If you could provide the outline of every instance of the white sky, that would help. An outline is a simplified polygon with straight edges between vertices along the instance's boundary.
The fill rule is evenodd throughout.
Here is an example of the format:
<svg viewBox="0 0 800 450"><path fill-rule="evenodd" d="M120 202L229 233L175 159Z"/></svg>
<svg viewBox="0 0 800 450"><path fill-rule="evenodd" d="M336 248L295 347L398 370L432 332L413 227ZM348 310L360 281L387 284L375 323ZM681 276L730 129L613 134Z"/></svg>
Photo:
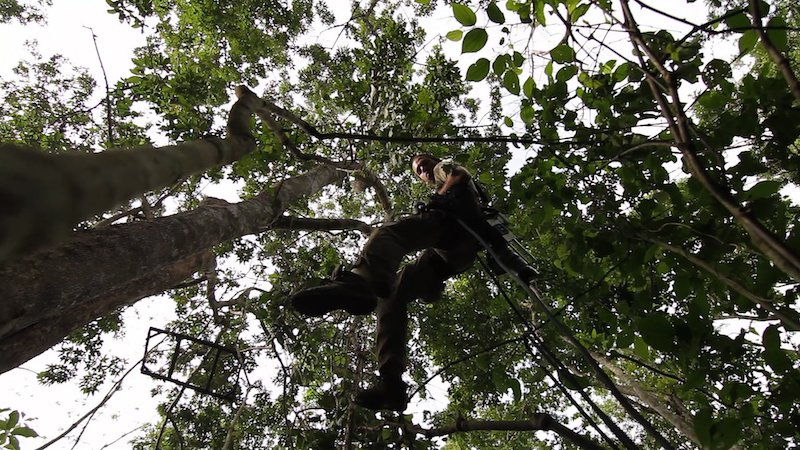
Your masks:
<svg viewBox="0 0 800 450"><path fill-rule="evenodd" d="M89 68L100 83L102 76L90 33L84 26L92 27L98 38L98 46L111 84L128 74L132 50L145 42L140 32L118 22L116 16L108 15L106 0L55 0L53 8L48 11L48 22L47 26L13 24L0 26L0 41L3 47L0 62L0 76L7 76L17 61L28 56L24 43L26 39L38 39L39 51L46 57L56 53L64 55L75 65ZM25 412L30 416L30 426L43 436L51 438L93 407L102 399L111 383L107 383L96 396L85 398L73 383L43 388L35 380L35 373L55 358L54 352L48 352L16 369L0 376L0 392L4 393L0 403L0 408L8 407ZM78 448L99 449L140 425L158 418L154 411L157 402L150 395L150 390L157 382L137 371L129 375L121 391L98 414L84 435ZM158 305L168 304L168 300L158 297L139 302L125 313L126 338L108 343L108 351L121 355L130 355L129 362L134 363L141 355L148 325L161 326L175 317ZM705 10L699 1L686 8L685 4L676 13L696 22L704 22ZM438 19L433 19L425 26L441 34L460 27L449 15ZM237 196L229 189L216 189L212 187L205 193L235 201ZM732 48L721 47L714 50L716 57L728 58ZM482 54L463 57L461 65L463 71ZM457 54L461 44L447 41L444 45L446 51ZM514 164L521 164L531 151L525 151L516 155ZM45 442L45 439L26 440L22 441L25 448ZM69 438L50 448L70 448L73 444ZM127 439L108 448L128 448ZM536 50L547 50L551 47L537 41ZM547 40L557 41L561 36L552 36ZM340 14L343 8L332 8ZM422 405L415 405L414 410L420 410ZM330 4L338 4L337 0L330 0Z"/></svg>

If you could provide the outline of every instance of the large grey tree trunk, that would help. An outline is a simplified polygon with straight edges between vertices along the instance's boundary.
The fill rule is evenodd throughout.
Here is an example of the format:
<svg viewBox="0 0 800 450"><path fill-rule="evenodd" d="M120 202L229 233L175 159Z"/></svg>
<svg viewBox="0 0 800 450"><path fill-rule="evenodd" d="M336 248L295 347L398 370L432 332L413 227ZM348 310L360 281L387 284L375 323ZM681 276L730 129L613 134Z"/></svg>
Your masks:
<svg viewBox="0 0 800 450"><path fill-rule="evenodd" d="M21 148L8 144L0 144L0 203L2 210L0 217L0 263L20 255L24 255L67 237L79 221L108 210L140 194L172 184L184 177L235 161L255 148L256 144L249 128L249 121L255 109L264 102L243 85L236 88L238 100L232 107L228 119L226 139L209 138L161 148L120 149L88 154L53 154Z"/></svg>
<svg viewBox="0 0 800 450"><path fill-rule="evenodd" d="M304 174L280 182L253 198L235 204L205 205L191 211L147 221L129 223L91 231L55 247L0 267L0 373L14 368L58 342L71 331L95 319L146 296L157 294L170 286L155 282L150 283L152 289L134 289L138 280L143 288L150 276L164 270L174 270L175 264L217 244L240 236L259 232L280 216L288 205L307 195L318 192L325 186L343 178L345 172L330 166L319 166ZM130 298L119 298L124 291L132 294Z"/></svg>

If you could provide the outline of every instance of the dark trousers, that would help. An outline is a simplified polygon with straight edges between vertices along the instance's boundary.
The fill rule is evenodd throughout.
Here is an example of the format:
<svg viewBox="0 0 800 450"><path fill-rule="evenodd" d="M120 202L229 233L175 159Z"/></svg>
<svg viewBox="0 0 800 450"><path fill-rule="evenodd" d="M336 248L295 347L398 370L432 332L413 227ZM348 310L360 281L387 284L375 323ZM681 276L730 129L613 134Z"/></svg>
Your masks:
<svg viewBox="0 0 800 450"><path fill-rule="evenodd" d="M490 246L501 261L520 274L530 269L524 261L507 247L501 235L486 222L475 194L468 188L455 189L449 197L444 209L432 209L381 227L372 234L362 251L360 259L353 271L366 277L379 297L377 308L377 349L380 375L387 378L398 378L405 371L408 316L408 303L418 298L429 299L439 297L443 281L470 268L482 247L471 233L460 224L458 218L480 236ZM401 273L397 273L404 255L423 250L417 259L403 267Z"/></svg>
<svg viewBox="0 0 800 450"><path fill-rule="evenodd" d="M377 349L380 375L384 377L397 378L404 372L407 339L408 303L418 298L429 298L437 296L443 282L447 279L468 269L474 261L479 248L477 241L449 214L442 210L432 210L410 216L376 230L369 239L362 252L361 259L354 270L360 273L368 272L368 278L380 296L377 308ZM424 250L416 260L408 264L397 274L398 269L404 256L420 250Z"/></svg>

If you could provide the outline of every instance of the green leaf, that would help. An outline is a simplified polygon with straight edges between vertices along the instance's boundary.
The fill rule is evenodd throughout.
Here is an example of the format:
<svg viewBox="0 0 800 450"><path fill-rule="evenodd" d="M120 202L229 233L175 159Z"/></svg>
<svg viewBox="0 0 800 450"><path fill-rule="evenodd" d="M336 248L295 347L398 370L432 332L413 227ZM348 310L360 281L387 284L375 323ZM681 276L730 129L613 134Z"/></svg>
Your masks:
<svg viewBox="0 0 800 450"><path fill-rule="evenodd" d="M545 1L534 1L535 15L537 20L542 26L546 26L546 18L544 12Z"/></svg>
<svg viewBox="0 0 800 450"><path fill-rule="evenodd" d="M460 41L463 35L463 31L461 30L452 30L446 34L446 38L452 41Z"/></svg>
<svg viewBox="0 0 800 450"><path fill-rule="evenodd" d="M519 76L512 70L507 70L503 78L503 85L511 94L518 95L520 92Z"/></svg>
<svg viewBox="0 0 800 450"><path fill-rule="evenodd" d="M737 443L740 439L743 425L741 421L732 417L725 417L712 427L713 438L712 439L716 448L723 449L728 449Z"/></svg>
<svg viewBox="0 0 800 450"><path fill-rule="evenodd" d="M613 79L617 82L621 82L628 77L630 71L630 67L629 63L623 63L614 71L613 75Z"/></svg>
<svg viewBox="0 0 800 450"><path fill-rule="evenodd" d="M647 345L641 337L637 336L634 339L634 353L641 358L645 360L649 358L649 350Z"/></svg>
<svg viewBox="0 0 800 450"><path fill-rule="evenodd" d="M553 70L553 66L552 61L550 61L546 64L545 69L545 71L546 75L550 78L552 78Z"/></svg>
<svg viewBox="0 0 800 450"><path fill-rule="evenodd" d="M762 343L764 347L764 359L770 367L778 373L782 373L791 368L792 362L781 347L779 330L777 325L771 325L765 329L762 338Z"/></svg>
<svg viewBox="0 0 800 450"><path fill-rule="evenodd" d="M519 380L515 379L516 378L511 378L508 384L509 384L512 391L513 392L514 400L518 402L522 399L522 391L521 386Z"/></svg>
<svg viewBox="0 0 800 450"><path fill-rule="evenodd" d="M16 427L17 424L19 420L19 412L15 410L10 412L10 414L6 424L5 427L6 430L11 430Z"/></svg>
<svg viewBox="0 0 800 450"><path fill-rule="evenodd" d="M622 349L626 349L630 347L634 342L635 337L629 328L623 328L623 330L616 335L616 345Z"/></svg>
<svg viewBox="0 0 800 450"><path fill-rule="evenodd" d="M508 127L513 127L513 120L509 117L506 116L504 119L504 124Z"/></svg>
<svg viewBox="0 0 800 450"><path fill-rule="evenodd" d="M535 112L533 108L529 105L524 105L521 109L520 113L521 119L522 119L524 123L529 124L532 122L535 116Z"/></svg>
<svg viewBox="0 0 800 450"><path fill-rule="evenodd" d="M578 68L574 65L570 65L562 68L557 72L556 77L557 81L565 82L569 80L575 76L578 72Z"/></svg>
<svg viewBox="0 0 800 450"><path fill-rule="evenodd" d="M499 8L495 2L490 2L487 8L487 14L490 20L498 24L503 24L505 21L505 17L503 12Z"/></svg>
<svg viewBox="0 0 800 450"><path fill-rule="evenodd" d="M489 60L485 58L480 58L468 68L466 75L466 81L481 81L486 78L489 72L490 67Z"/></svg>
<svg viewBox="0 0 800 450"><path fill-rule="evenodd" d="M20 450L19 442L17 438L14 436L9 436L9 448L13 450Z"/></svg>
<svg viewBox="0 0 800 450"><path fill-rule="evenodd" d="M506 54L498 55L492 64L492 68L495 75L500 76L504 73L507 67L510 57Z"/></svg>
<svg viewBox="0 0 800 450"><path fill-rule="evenodd" d="M530 100L533 96L535 85L535 83L532 77L528 77L524 83L522 89L523 92L525 96Z"/></svg>
<svg viewBox="0 0 800 450"><path fill-rule="evenodd" d="M517 51L514 51L513 54L512 58L512 62L515 67L521 67L524 62L525 59L521 53Z"/></svg>
<svg viewBox="0 0 800 450"><path fill-rule="evenodd" d="M476 52L482 49L485 45L488 39L488 34L483 28L476 28L469 31L464 37L462 44L462 53Z"/></svg>
<svg viewBox="0 0 800 450"><path fill-rule="evenodd" d="M787 25L786 21L781 16L776 16L769 20L766 31L769 39L778 50L784 52L788 50Z"/></svg>
<svg viewBox="0 0 800 450"><path fill-rule="evenodd" d="M16 435L24 437L37 437L38 435L34 430L28 427L25 426L14 429L12 432L13 435Z"/></svg>
<svg viewBox="0 0 800 450"><path fill-rule="evenodd" d="M695 415L693 423L694 430L700 442L701 446L705 448L711 446L711 430L713 423L712 414L709 408L702 409Z"/></svg>
<svg viewBox="0 0 800 450"><path fill-rule="evenodd" d="M571 22L575 22L588 12L590 6L587 2L587 4L582 4L577 6L570 14L570 18Z"/></svg>
<svg viewBox="0 0 800 450"><path fill-rule="evenodd" d="M756 30L748 30L743 33L738 42L739 51L744 54L752 51L756 44L758 40L758 36Z"/></svg>
<svg viewBox="0 0 800 450"><path fill-rule="evenodd" d="M561 44L556 47L549 52L553 61L560 63L568 63L574 61L575 57L575 53L573 49L569 46L565 44Z"/></svg>
<svg viewBox="0 0 800 450"><path fill-rule="evenodd" d="M461 4L457 3L453 3L452 6L454 16L458 22L465 26L472 26L476 24L477 18L475 14L468 6Z"/></svg>
<svg viewBox="0 0 800 450"><path fill-rule="evenodd" d="M743 12L741 12L725 19L725 23L729 28L738 29L743 29L751 27L751 22L748 15Z"/></svg>
<svg viewBox="0 0 800 450"><path fill-rule="evenodd" d="M778 192L782 186L782 182L775 180L767 180L758 183L743 193L744 200L750 201L769 197Z"/></svg>
<svg viewBox="0 0 800 450"><path fill-rule="evenodd" d="M669 351L674 349L674 340L675 332L671 323L666 315L660 312L654 312L640 319L638 324L640 333L643 340L651 347L663 351Z"/></svg>

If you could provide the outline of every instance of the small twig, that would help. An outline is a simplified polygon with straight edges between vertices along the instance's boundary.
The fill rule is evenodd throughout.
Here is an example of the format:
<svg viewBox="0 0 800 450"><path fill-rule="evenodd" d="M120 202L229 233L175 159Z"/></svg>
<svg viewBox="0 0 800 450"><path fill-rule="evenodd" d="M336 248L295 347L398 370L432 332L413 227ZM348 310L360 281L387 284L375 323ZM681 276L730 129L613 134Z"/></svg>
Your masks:
<svg viewBox="0 0 800 450"><path fill-rule="evenodd" d="M42 450L47 448L66 436L76 428L77 428L79 424L88 419L91 420L95 413L105 405L119 389L123 381L138 365L144 361L144 357L134 364L114 383L105 396L95 407L81 417L64 431L60 434L37 449L38 450ZM76 440L72 448L76 447L80 439L80 435Z"/></svg>
<svg viewBox="0 0 800 450"><path fill-rule="evenodd" d="M643 236L641 239L654 244L658 245L667 250L683 257L693 264L714 276L720 281L734 291L770 312L782 322L788 328L796 330L800 329L800 324L791 317L785 314L774 306L774 301L760 296L749 290L746 286L722 273L716 269L709 263L680 247L656 240L652 238Z"/></svg>
<svg viewBox="0 0 800 450"><path fill-rule="evenodd" d="M523 335L500 342L491 346L469 354L463 357L451 361L447 363L421 383L418 386L415 390L410 393L409 398L413 398L418 393L430 382L435 378L454 366L485 353L491 352L500 347L510 344L519 342L527 338L524 334Z"/></svg>
<svg viewBox="0 0 800 450"><path fill-rule="evenodd" d="M233 448L234 442L234 437L236 425L241 417L244 410L247 405L247 398L253 386L249 386L242 399L242 401L233 418L231 421L227 431L226 436L222 450L229 450Z"/></svg>
<svg viewBox="0 0 800 450"><path fill-rule="evenodd" d="M107 75L97 43L97 37L91 27L83 26L91 32L94 45L104 79L106 96L106 106L108 142L110 147L114 148L113 125L113 120L111 107L110 88Z"/></svg>
<svg viewBox="0 0 800 450"><path fill-rule="evenodd" d="M165 411L165 417L160 428L158 436L154 446L154 450L160 450L161 441L165 432L168 419L171 414L172 409L176 406L186 389L186 387L182 386L179 392L176 396L174 400ZM179 437L179 442L182 442L182 438L178 429L175 426L175 430Z"/></svg>
<svg viewBox="0 0 800 450"><path fill-rule="evenodd" d="M178 439L179 450L183 450L185 445L184 443L184 439L176 423L174 414L170 410L166 415L166 419L170 422L173 428Z"/></svg>
<svg viewBox="0 0 800 450"><path fill-rule="evenodd" d="M113 441L105 445L98 450L103 450L113 445L126 437L131 434L143 428L145 424L142 424L125 433Z"/></svg>
<svg viewBox="0 0 800 450"><path fill-rule="evenodd" d="M605 450L602 446L587 437L575 432L557 421L550 414L542 413L536 413L529 420L506 421L470 420L459 416L453 424L435 428L424 428L405 423L388 423L411 433L421 434L427 438L446 436L461 432L484 431L552 431L559 435L563 439L576 445L582 449L595 450Z"/></svg>

